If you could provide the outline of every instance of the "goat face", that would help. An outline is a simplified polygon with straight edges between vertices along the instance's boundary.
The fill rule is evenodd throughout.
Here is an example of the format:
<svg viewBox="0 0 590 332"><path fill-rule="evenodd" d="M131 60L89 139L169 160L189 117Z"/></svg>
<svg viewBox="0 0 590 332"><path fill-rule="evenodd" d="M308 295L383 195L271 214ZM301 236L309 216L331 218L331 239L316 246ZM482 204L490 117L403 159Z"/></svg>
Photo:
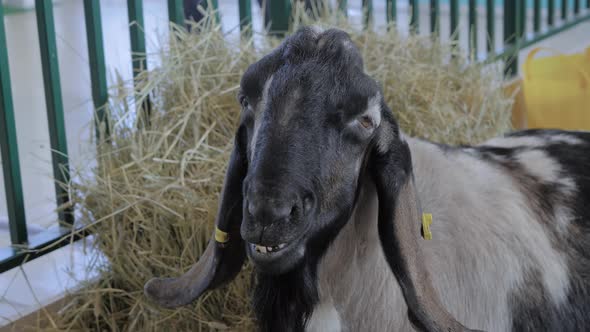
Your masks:
<svg viewBox="0 0 590 332"><path fill-rule="evenodd" d="M355 201L358 177L370 142L381 119L381 99L378 84L363 72L361 56L346 34L335 30L320 34L306 28L284 43L283 47L251 66L243 76L239 98L248 135L247 151L249 166L243 187L244 197L241 236L247 243L247 253L258 269L264 273L275 274L283 273L298 265L312 246L321 246L327 235L334 234L350 214Z"/></svg>

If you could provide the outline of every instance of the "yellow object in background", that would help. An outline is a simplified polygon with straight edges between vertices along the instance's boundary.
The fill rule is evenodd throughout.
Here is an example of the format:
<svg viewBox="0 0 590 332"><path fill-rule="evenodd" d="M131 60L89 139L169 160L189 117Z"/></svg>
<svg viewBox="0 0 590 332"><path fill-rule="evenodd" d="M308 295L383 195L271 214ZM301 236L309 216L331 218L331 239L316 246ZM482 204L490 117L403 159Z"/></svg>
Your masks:
<svg viewBox="0 0 590 332"><path fill-rule="evenodd" d="M590 47L582 53L569 55L565 55L547 48L536 48L530 52L524 64L523 77L523 88L526 107L528 128L554 128L574 130L590 130ZM545 57L534 58L541 51L549 51L553 55Z"/></svg>

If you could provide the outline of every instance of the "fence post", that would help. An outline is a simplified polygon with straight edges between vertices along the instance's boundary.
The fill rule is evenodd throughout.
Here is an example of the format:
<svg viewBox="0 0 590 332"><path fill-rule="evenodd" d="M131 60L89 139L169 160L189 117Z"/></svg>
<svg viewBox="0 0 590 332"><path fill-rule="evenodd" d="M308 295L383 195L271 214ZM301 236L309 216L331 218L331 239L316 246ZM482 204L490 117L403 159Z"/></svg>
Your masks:
<svg viewBox="0 0 590 332"><path fill-rule="evenodd" d="M11 243L15 245L23 245L27 243L28 239L21 178L17 139L11 90L9 67L4 24L4 17L3 8L0 4L0 149L2 160L7 209L9 220L9 224Z"/></svg>
<svg viewBox="0 0 590 332"><path fill-rule="evenodd" d="M347 0L338 0L338 10L345 16L347 16ZM389 5L389 2L393 0L387 0L387 5Z"/></svg>
<svg viewBox="0 0 590 332"><path fill-rule="evenodd" d="M534 11L533 26L533 30L536 34L540 31L541 23L541 0L534 0Z"/></svg>
<svg viewBox="0 0 590 332"><path fill-rule="evenodd" d="M100 9L100 5L98 0L84 0L84 9L87 40L93 102L97 113L95 123L97 140L102 139L101 128L104 129L104 138L108 138L110 134L110 130L109 125L104 108L108 101L108 95L106 75L106 68L104 54L103 40Z"/></svg>
<svg viewBox="0 0 590 332"><path fill-rule="evenodd" d="M486 0L486 12L487 34L487 48L488 54L495 54L495 0Z"/></svg>
<svg viewBox="0 0 590 332"><path fill-rule="evenodd" d="M524 34L524 25L522 21L524 18L524 1L504 1L504 45L505 49L512 49L512 54L509 54L506 60L504 72L505 76L509 77L517 74L518 70L518 55L519 45Z"/></svg>
<svg viewBox="0 0 590 332"><path fill-rule="evenodd" d="M526 20L527 8L526 1L517 1L517 12L519 16L518 17L518 28L517 35L519 39L518 40L520 41L524 39L526 31Z"/></svg>
<svg viewBox="0 0 590 332"><path fill-rule="evenodd" d="M144 25L142 0L128 0L128 16L130 37L131 49L131 56L133 72L134 86L136 87L138 75L143 71L147 70L147 66ZM145 99L141 103L142 117L138 117L139 123L145 126L149 125L151 110L149 95L147 95ZM136 109L138 109L139 96L135 94Z"/></svg>
<svg viewBox="0 0 590 332"><path fill-rule="evenodd" d="M144 29L143 8L142 4L144 0L127 0L128 10L129 29L131 46L132 60L133 74L134 79L141 70L147 70L145 38Z"/></svg>
<svg viewBox="0 0 590 332"><path fill-rule="evenodd" d="M73 212L70 203L69 193L66 187L70 179L66 136L60 80L58 58L55 33L53 10L53 5L51 1L37 0L35 6L36 11L44 85L50 141L52 152L52 162L57 204L60 209L58 211L59 219L65 223L71 225L73 224Z"/></svg>
<svg viewBox="0 0 590 332"><path fill-rule="evenodd" d="M430 30L432 34L437 36L438 38L440 35L440 1L438 0L431 0L430 3Z"/></svg>
<svg viewBox="0 0 590 332"><path fill-rule="evenodd" d="M362 0L362 5L364 28L369 28L372 23L373 11L373 0Z"/></svg>
<svg viewBox="0 0 590 332"><path fill-rule="evenodd" d="M179 26L183 26L185 18L184 13L184 11L183 0L168 0L167 4L168 6L168 11L169 21L174 23L178 25Z"/></svg>
<svg viewBox="0 0 590 332"><path fill-rule="evenodd" d="M547 0L548 4L547 6L548 8L548 12L547 23L549 27L552 27L554 25L555 9L555 5L554 1L556 0Z"/></svg>
<svg viewBox="0 0 590 332"><path fill-rule="evenodd" d="M419 4L417 0L409 0L409 4L411 8L410 26L410 30L414 33L418 34L419 32Z"/></svg>
<svg viewBox="0 0 590 332"><path fill-rule="evenodd" d="M478 33L477 24L477 4L475 0L469 0L468 9L468 13L469 29L468 27L469 35L469 48L470 56L474 57L474 59L477 59L477 52L478 48L477 39L477 31Z"/></svg>
<svg viewBox="0 0 590 332"><path fill-rule="evenodd" d="M459 39L459 28L458 30L459 22L459 18L460 14L459 9L459 5L458 0L450 0L450 33L453 40L458 41Z"/></svg>
<svg viewBox="0 0 590 332"><path fill-rule="evenodd" d="M251 28L252 30L251 23L252 25L252 20L251 1L249 0L239 0L239 10L240 28L241 32L251 34L252 32ZM250 30L245 30L248 29Z"/></svg>
<svg viewBox="0 0 590 332"><path fill-rule="evenodd" d="M290 18L291 18L291 0L264 0L268 1L266 5L270 15L266 15L265 20L265 26L269 27L269 33L278 36L282 36L288 31Z"/></svg>
<svg viewBox="0 0 590 332"><path fill-rule="evenodd" d="M214 23L216 24L220 24L221 20L219 9L218 2L217 0L203 0L202 5L205 10L209 10L208 9L210 5L214 15Z"/></svg>

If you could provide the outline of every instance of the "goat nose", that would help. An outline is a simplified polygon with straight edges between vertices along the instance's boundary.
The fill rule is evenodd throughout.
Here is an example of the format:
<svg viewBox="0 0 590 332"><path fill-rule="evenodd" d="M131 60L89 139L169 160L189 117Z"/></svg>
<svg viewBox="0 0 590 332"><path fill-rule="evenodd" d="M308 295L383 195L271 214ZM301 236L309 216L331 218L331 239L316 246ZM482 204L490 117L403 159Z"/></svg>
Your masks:
<svg viewBox="0 0 590 332"><path fill-rule="evenodd" d="M265 225L269 225L275 222L288 219L295 211L296 205L293 201L287 200L282 200L270 198L271 199L260 199L250 200L248 203L248 212L256 221Z"/></svg>

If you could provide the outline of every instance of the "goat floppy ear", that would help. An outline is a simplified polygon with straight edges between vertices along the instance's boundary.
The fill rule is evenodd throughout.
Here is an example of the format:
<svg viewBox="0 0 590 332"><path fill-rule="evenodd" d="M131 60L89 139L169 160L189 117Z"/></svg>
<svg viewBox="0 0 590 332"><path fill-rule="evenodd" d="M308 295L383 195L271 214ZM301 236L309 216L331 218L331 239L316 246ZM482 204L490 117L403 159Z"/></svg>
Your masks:
<svg viewBox="0 0 590 332"><path fill-rule="evenodd" d="M377 189L379 205L378 214L378 229L380 241L387 261L400 286L409 311L410 318L416 328L425 331L470 331L457 321L443 306L434 288L424 262L420 241L421 216L413 176L411 154L408 144L401 139L395 121L387 108L384 104L383 118L376 135L376 142L370 157L368 166L371 172Z"/></svg>
<svg viewBox="0 0 590 332"><path fill-rule="evenodd" d="M216 222L216 229L205 251L199 260L188 272L177 278L154 278L147 282L144 288L145 295L160 305L167 308L173 308L191 303L204 292L218 287L223 284L232 280L240 271L246 256L244 242L240 235L240 229L242 218L243 197L242 184L247 172L247 157L246 153L247 139L247 130L245 125L241 124L235 136L235 145L230 158L229 165L227 170Z"/></svg>

